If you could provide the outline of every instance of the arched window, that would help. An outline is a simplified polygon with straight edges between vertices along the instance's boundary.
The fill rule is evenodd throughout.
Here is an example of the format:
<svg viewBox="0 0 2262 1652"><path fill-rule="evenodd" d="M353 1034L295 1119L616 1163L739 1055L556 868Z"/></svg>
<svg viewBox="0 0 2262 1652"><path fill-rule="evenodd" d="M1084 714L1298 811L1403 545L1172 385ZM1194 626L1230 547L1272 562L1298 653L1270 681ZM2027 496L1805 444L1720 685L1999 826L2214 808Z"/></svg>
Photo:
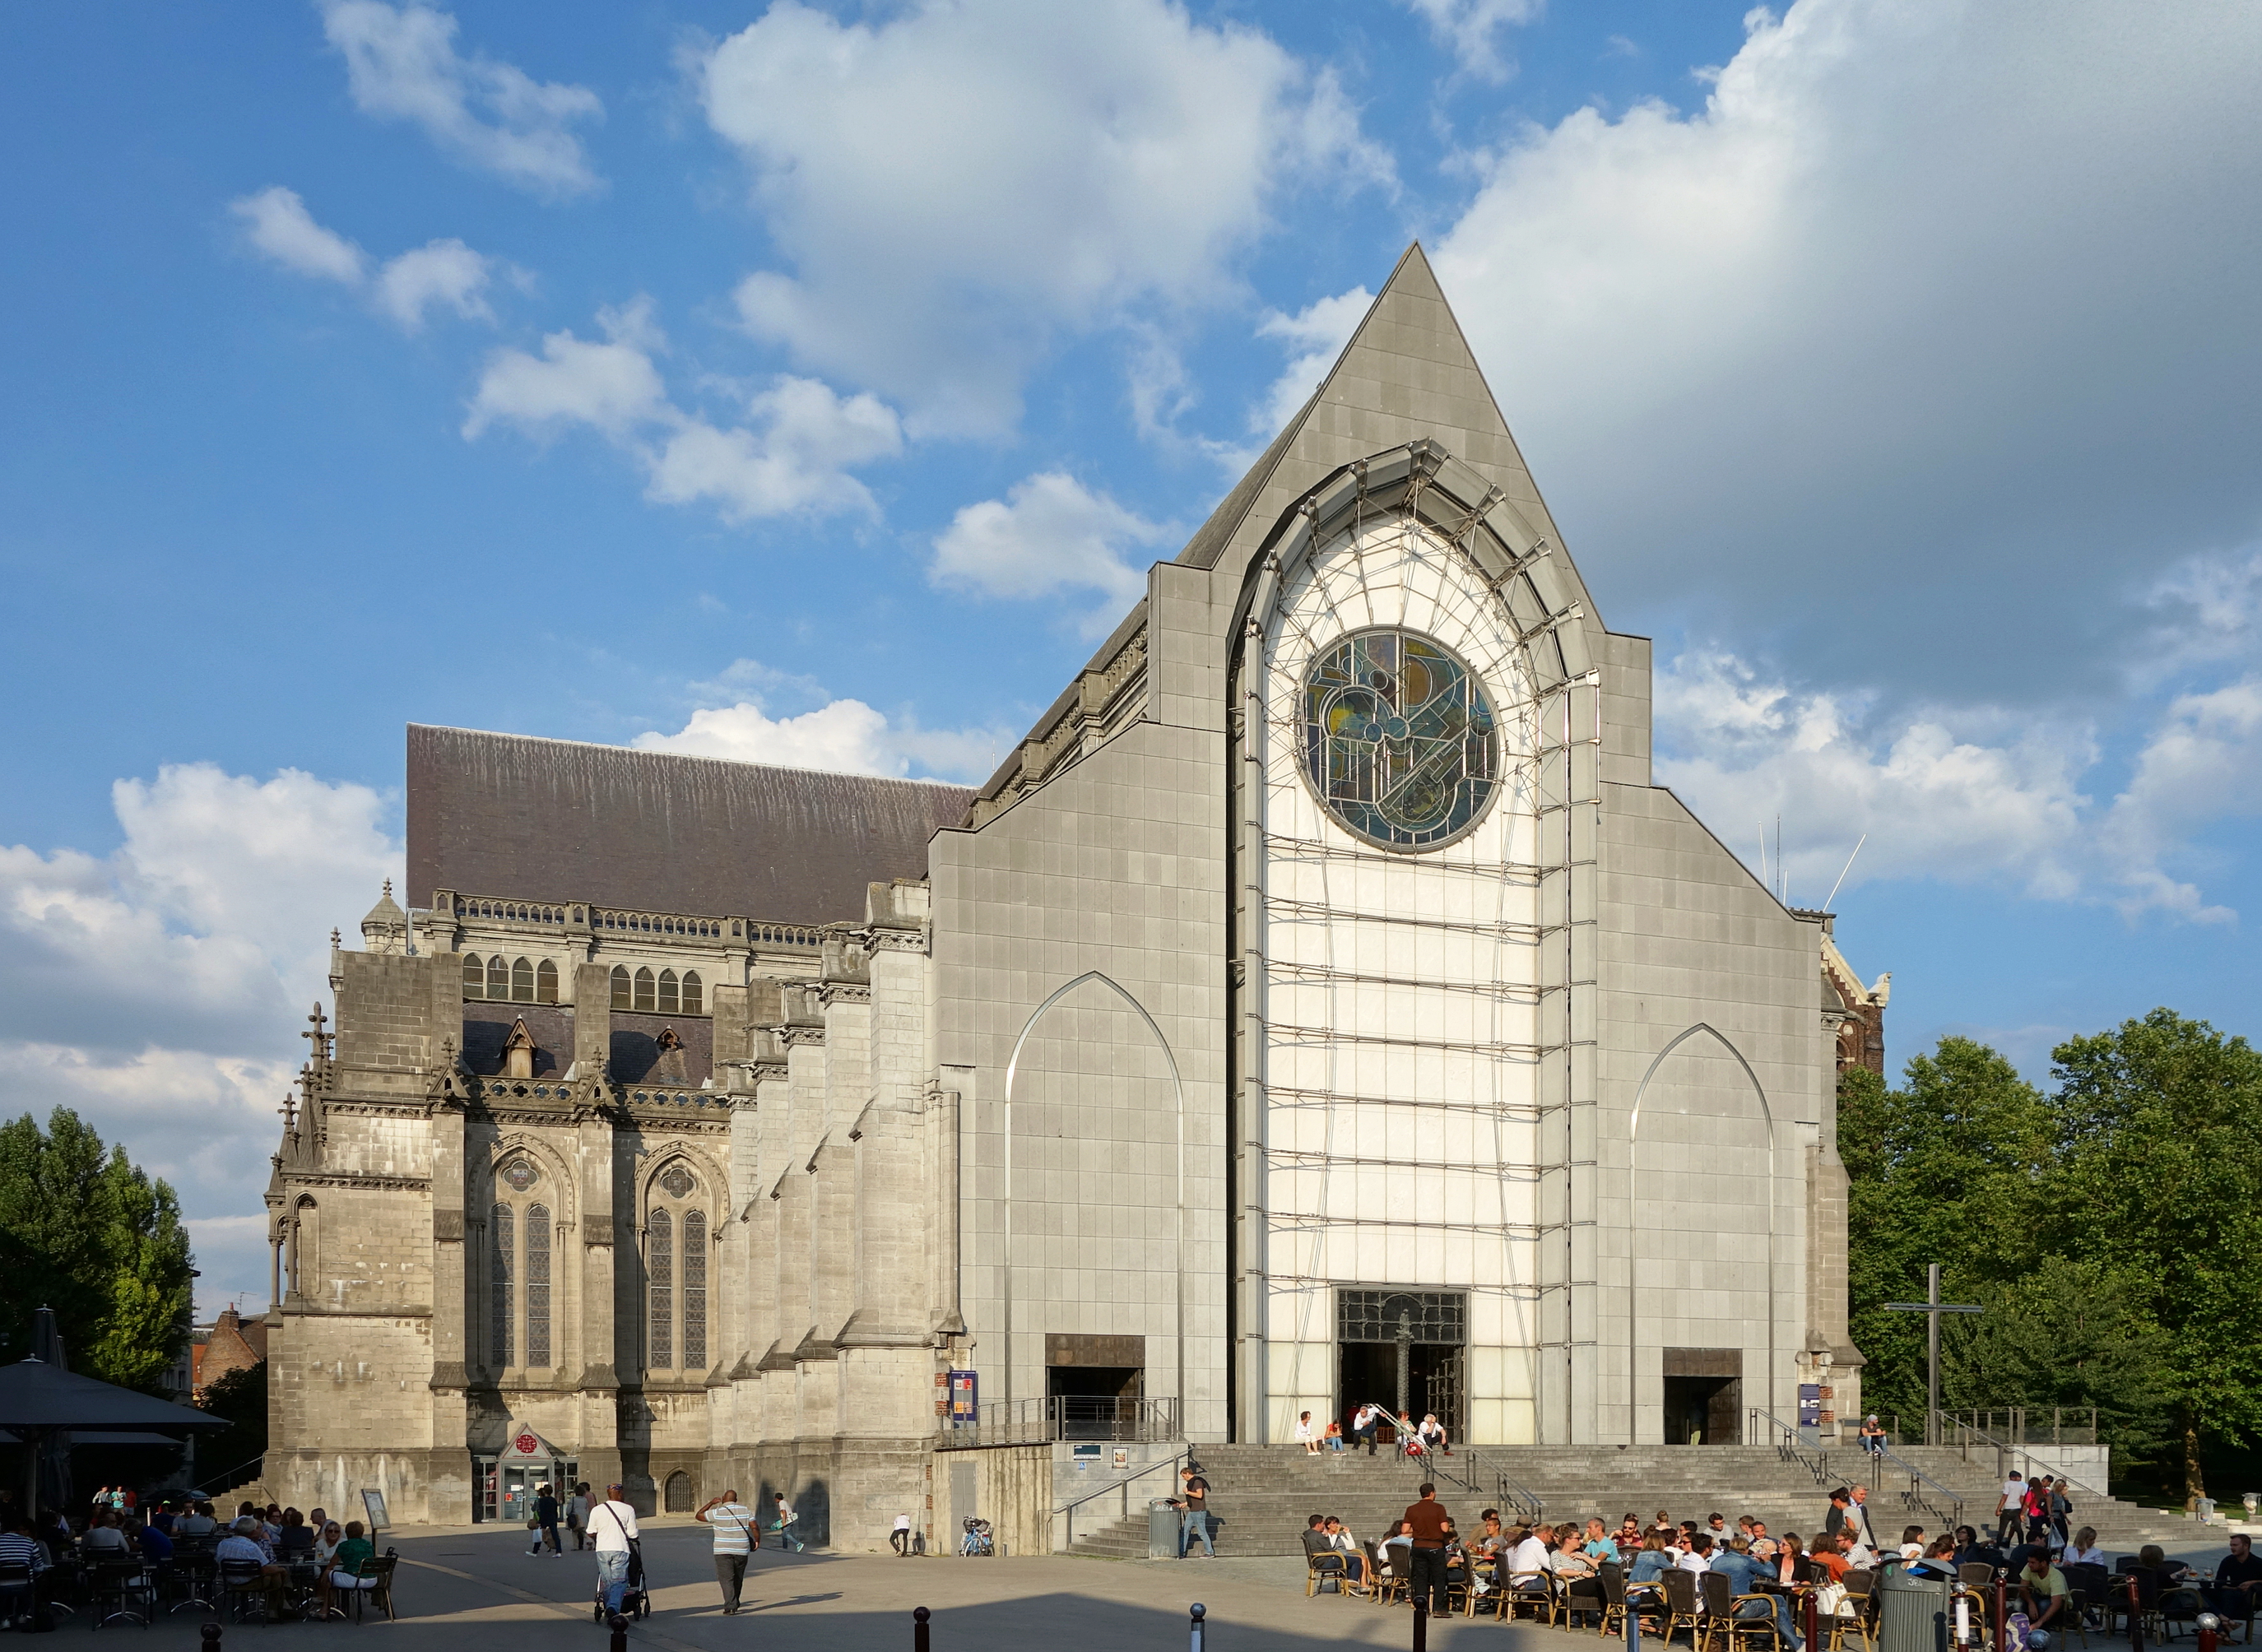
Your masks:
<svg viewBox="0 0 2262 1652"><path fill-rule="evenodd" d="M706 1221L702 1211L695 1210L686 1212L682 1222L682 1324L683 1364L686 1370L703 1370L707 1364L707 1282Z"/></svg>
<svg viewBox="0 0 2262 1652"><path fill-rule="evenodd" d="M672 1015L678 1013L678 978L673 969L663 969L658 979L657 1009L659 1013Z"/></svg>
<svg viewBox="0 0 2262 1652"><path fill-rule="evenodd" d="M463 996L467 999L479 999L485 996L485 977L482 961L477 954L466 954L463 966Z"/></svg>
<svg viewBox="0 0 2262 1652"><path fill-rule="evenodd" d="M687 971L681 979L681 1014L695 1016L703 1014L703 990L701 978L695 971Z"/></svg>
<svg viewBox="0 0 2262 1652"><path fill-rule="evenodd" d="M491 1000L502 1001L509 998L509 966L505 959L499 955L488 959L486 968L486 997Z"/></svg>
<svg viewBox="0 0 2262 1652"><path fill-rule="evenodd" d="M513 1362L513 1339L514 1210L509 1205L498 1202L493 1208L492 1259L490 1291L491 1365L497 1370L509 1367Z"/></svg>
<svg viewBox="0 0 2262 1652"><path fill-rule="evenodd" d="M534 971L529 960L522 957L512 965L512 980L511 996L515 1002L529 1002L534 1001Z"/></svg>
<svg viewBox="0 0 2262 1652"><path fill-rule="evenodd" d="M625 1010L631 1009L630 978L624 966L615 966L610 973L611 1009Z"/></svg>
<svg viewBox="0 0 2262 1652"><path fill-rule="evenodd" d="M655 983L652 973L649 968L640 967L634 975L634 1009L640 1011L652 1011L655 1007Z"/></svg>
<svg viewBox="0 0 2262 1652"><path fill-rule="evenodd" d="M648 1365L663 1369L674 1366L674 1314L673 1222L666 1209L653 1210L648 1224L646 1266L650 1307L649 1320Z"/></svg>
<svg viewBox="0 0 2262 1652"><path fill-rule="evenodd" d="M558 996L558 973L555 963L545 959L537 965L536 972L535 1002L544 1004L557 1004Z"/></svg>
<svg viewBox="0 0 2262 1652"><path fill-rule="evenodd" d="M551 1364L551 1225L549 1210L538 1203L527 1209L525 1228L526 1362L529 1367L546 1368Z"/></svg>
<svg viewBox="0 0 2262 1652"><path fill-rule="evenodd" d="M301 1196L294 1208L292 1222L289 1235L288 1285L290 1291L305 1296L320 1295L318 1250L318 1206L312 1196Z"/></svg>

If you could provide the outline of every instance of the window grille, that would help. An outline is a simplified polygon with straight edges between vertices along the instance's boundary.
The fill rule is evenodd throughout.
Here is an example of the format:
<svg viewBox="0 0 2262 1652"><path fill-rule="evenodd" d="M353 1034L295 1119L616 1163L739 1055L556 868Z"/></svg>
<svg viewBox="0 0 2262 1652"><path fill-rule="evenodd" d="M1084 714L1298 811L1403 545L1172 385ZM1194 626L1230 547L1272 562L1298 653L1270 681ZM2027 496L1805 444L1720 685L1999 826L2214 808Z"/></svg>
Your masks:
<svg viewBox="0 0 2262 1652"><path fill-rule="evenodd" d="M526 1362L529 1367L548 1368L551 1363L551 1246L550 1213L545 1206L538 1203L529 1207L526 1214L525 1241Z"/></svg>
<svg viewBox="0 0 2262 1652"><path fill-rule="evenodd" d="M493 1366L500 1369L513 1364L513 1331L514 1212L508 1205L499 1203L493 1207L493 1224L491 1285L491 1351Z"/></svg>
<svg viewBox="0 0 2262 1652"><path fill-rule="evenodd" d="M1392 1343L1405 1331L1414 1344L1457 1345L1466 1342L1466 1297L1462 1293L1449 1293L1342 1289L1337 1292L1338 1340L1344 1342Z"/></svg>
<svg viewBox="0 0 2262 1652"><path fill-rule="evenodd" d="M654 1210L650 1216L647 1247L647 1270L650 1323L648 1366L663 1369L674 1366L673 1328L674 1288L672 1219L666 1210Z"/></svg>
<svg viewBox="0 0 2262 1652"><path fill-rule="evenodd" d="M690 1370L703 1369L707 1363L707 1325L706 1315L707 1282L706 1221L703 1212L695 1210L683 1216L682 1291L684 1368Z"/></svg>
<svg viewBox="0 0 2262 1652"><path fill-rule="evenodd" d="M703 988L701 977L695 971L687 971L681 979L681 1013L695 1016L703 1014Z"/></svg>

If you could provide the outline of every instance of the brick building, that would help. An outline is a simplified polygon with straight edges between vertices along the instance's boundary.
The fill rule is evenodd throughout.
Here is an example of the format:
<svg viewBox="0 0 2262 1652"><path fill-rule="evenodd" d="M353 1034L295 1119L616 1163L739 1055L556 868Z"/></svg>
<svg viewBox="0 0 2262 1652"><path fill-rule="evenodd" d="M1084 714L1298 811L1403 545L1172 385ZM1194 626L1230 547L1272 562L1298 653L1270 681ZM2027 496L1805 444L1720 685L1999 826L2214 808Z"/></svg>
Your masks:
<svg viewBox="0 0 2262 1652"><path fill-rule="evenodd" d="M322 1021L269 1196L277 1269L269 1485L301 1506L381 1485L400 1519L509 1517L514 1491L555 1471L623 1482L644 1506L687 1507L724 1485L789 1493L818 1540L875 1548L899 1509L926 1506L945 1375L970 1372L996 1429L1042 1440L1072 1406L1113 1408L1150 1438L1264 1440L1371 1398L1439 1412L1471 1442L1606 1443L1734 1436L1748 1407L1790 1415L1801 1382L1828 1382L1851 1412L1861 1365L1845 1331L1845 1176L1834 1150L1834 1082L1846 1028L1880 1061L1884 988L1860 989L1819 913L1789 911L1650 772L1650 644L1604 628L1418 248L1406 256L1328 378L987 783L976 788L812 773L450 729L409 730L407 904L387 892L332 964L336 1031Z"/></svg>

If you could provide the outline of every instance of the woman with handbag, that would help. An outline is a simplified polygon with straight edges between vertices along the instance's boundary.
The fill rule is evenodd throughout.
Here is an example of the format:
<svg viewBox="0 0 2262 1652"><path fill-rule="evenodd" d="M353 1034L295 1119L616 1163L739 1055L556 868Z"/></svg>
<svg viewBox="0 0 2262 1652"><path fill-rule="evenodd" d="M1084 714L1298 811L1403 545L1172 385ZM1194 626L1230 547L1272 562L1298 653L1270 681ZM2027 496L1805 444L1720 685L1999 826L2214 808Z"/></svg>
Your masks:
<svg viewBox="0 0 2262 1652"><path fill-rule="evenodd" d="M551 1556L556 1557L563 1555L558 1532L560 1505L551 1485L546 1483L538 1488L534 1513L528 1519L528 1528L538 1533L528 1552L529 1555L542 1553L545 1541Z"/></svg>

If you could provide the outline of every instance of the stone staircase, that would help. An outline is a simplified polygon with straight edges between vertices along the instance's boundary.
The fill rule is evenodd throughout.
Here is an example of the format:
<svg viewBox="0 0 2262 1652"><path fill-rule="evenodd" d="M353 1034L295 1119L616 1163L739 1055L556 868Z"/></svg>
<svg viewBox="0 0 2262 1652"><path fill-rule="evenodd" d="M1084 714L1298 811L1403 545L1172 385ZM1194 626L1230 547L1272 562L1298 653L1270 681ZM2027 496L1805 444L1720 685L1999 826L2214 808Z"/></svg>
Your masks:
<svg viewBox="0 0 2262 1652"><path fill-rule="evenodd" d="M1777 1534L1792 1530L1811 1537L1823 1529L1830 1487L1862 1473L1866 1459L1850 1447L1829 1454L1830 1483L1818 1483L1812 1469L1769 1447L1483 1447L1429 1464L1350 1452L1308 1457L1300 1447L1206 1445L1195 1448L1208 1481L1221 1554L1295 1555L1309 1514L1337 1514L1362 1541L1381 1536L1430 1478L1464 1530L1473 1531L1481 1509L1496 1505L1512 1523L1519 1501L1537 1497L1550 1521L1597 1515L1613 1526L1629 1511L1646 1524L1662 1508L1674 1521L1753 1514ZM1968 1463L1956 1448L1902 1447L1898 1454L1938 1485L1916 1488L1927 1506L1907 1506L1908 1475L1887 1462L1871 1490L1872 1522L1883 1541L1896 1541L1904 1525L1919 1524L1936 1534L1954 1510L1941 1492L1963 1499L1962 1518L1977 1527L1992 1524L1997 1485L1993 1454L1974 1451ZM2076 1524L2096 1526L2100 1548L2120 1554L2155 1541L2173 1551L2220 1544L2222 1533L2120 1502L2077 1497ZM1070 1553L1121 1558L1145 1556L1148 1526L1143 1500L1130 1517L1078 1531ZM1504 1474L1521 1490L1509 1493L1497 1477Z"/></svg>

